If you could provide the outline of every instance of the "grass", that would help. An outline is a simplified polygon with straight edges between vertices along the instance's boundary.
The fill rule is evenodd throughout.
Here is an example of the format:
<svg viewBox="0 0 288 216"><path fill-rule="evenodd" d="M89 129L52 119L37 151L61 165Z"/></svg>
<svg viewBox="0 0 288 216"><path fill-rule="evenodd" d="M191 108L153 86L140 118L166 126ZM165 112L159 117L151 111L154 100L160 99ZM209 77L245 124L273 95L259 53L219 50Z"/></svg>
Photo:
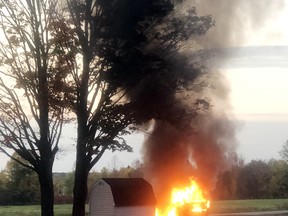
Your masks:
<svg viewBox="0 0 288 216"><path fill-rule="evenodd" d="M288 210L288 199L264 199L260 200L240 200L218 201L212 201L211 206L210 213L229 213L261 211L269 211L284 210ZM35 205L33 206L0 206L0 216L39 216L41 211L40 210L40 206ZM72 205L55 205L55 216L71 216ZM89 209L87 205L87 210ZM87 214L88 215L88 210Z"/></svg>
<svg viewBox="0 0 288 216"><path fill-rule="evenodd" d="M0 215L3 216L37 216L41 215L41 209L39 205L31 205L27 206L0 206ZM71 216L72 209L72 205L55 205L54 208L55 216Z"/></svg>
<svg viewBox="0 0 288 216"><path fill-rule="evenodd" d="M240 212L267 211L288 210L288 199L260 199L258 200L239 200L219 201L214 201L211 203L211 207L210 212L215 213L236 213Z"/></svg>

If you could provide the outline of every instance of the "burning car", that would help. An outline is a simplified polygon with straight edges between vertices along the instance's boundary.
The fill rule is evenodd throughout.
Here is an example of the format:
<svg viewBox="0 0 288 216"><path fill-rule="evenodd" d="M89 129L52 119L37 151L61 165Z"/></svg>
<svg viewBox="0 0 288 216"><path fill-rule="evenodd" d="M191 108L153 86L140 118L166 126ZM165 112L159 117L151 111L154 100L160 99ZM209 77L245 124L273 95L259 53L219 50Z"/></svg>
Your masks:
<svg viewBox="0 0 288 216"><path fill-rule="evenodd" d="M207 198L202 190L195 180L191 179L190 181L190 185L186 187L182 188L173 188L171 194L171 198L170 203L164 208L160 208L162 209L157 208L156 211L155 216L183 216L202 215L206 215L208 210L210 207L210 202Z"/></svg>
<svg viewBox="0 0 288 216"><path fill-rule="evenodd" d="M187 203L181 206L176 209L176 216L192 216L199 215L204 216L202 215L207 215L209 207L210 207L210 203L207 199L207 201L195 202Z"/></svg>

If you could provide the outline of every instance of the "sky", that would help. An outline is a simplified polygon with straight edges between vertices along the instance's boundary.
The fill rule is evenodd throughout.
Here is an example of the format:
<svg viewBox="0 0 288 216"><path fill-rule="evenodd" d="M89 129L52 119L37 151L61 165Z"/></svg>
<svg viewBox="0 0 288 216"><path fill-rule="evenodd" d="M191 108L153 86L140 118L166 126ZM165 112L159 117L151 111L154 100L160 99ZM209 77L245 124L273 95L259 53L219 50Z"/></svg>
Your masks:
<svg viewBox="0 0 288 216"><path fill-rule="evenodd" d="M268 19L263 25L249 31L240 45L243 49L238 51L235 55L229 57L225 64L221 66L220 70L227 80L228 85L230 89L229 97L233 112L240 126L236 133L236 138L238 142L237 152L246 162L259 159L263 160L276 159L280 159L279 152L282 146L288 138L288 98L288 58L288 29L285 27L288 19L288 1L284 0L285 7L274 13L270 14L271 18ZM128 153L114 154L120 165L125 165L134 160L141 158L141 144L144 136L140 134L136 134L131 137L129 141L134 148L135 153L131 154ZM107 154L99 163L95 169L100 169L103 164L108 166L113 164L113 155Z"/></svg>
<svg viewBox="0 0 288 216"><path fill-rule="evenodd" d="M226 78L230 89L229 97L233 112L240 126L236 133L238 144L237 153L248 162L255 159L268 160L272 158L280 159L279 152L282 146L288 138L288 49L288 29L286 25L288 18L288 0L283 0L286 4L285 8L280 12L275 13L264 25L246 34L245 41L240 42L241 47L245 47L245 49L239 51L237 55L229 57L225 64L221 66L220 70ZM121 152L113 153L109 152L105 153L93 170L99 170L105 166L109 168L126 166L141 158L141 148L144 137L143 134L138 133L127 137L127 141L134 149L134 153ZM65 126L63 133L62 143L66 143L65 147L57 155L54 167L54 172L68 172L73 170L75 158L74 147L75 149L75 137L71 137L71 130L75 130L75 125ZM6 163L8 159L0 154L0 170L5 168ZM258 46L252 51L247 48Z"/></svg>
<svg viewBox="0 0 288 216"><path fill-rule="evenodd" d="M229 69L226 73L228 79L231 87L230 100L234 110L235 115L241 125L236 134L238 142L238 147L237 152L248 162L254 159L268 160L272 158L276 159L280 159L279 151L281 150L282 146L288 138L288 102L287 104L288 88L287 84L288 78L288 67L284 67L270 66L272 67L245 68ZM287 56L287 63L288 61L288 54Z"/></svg>

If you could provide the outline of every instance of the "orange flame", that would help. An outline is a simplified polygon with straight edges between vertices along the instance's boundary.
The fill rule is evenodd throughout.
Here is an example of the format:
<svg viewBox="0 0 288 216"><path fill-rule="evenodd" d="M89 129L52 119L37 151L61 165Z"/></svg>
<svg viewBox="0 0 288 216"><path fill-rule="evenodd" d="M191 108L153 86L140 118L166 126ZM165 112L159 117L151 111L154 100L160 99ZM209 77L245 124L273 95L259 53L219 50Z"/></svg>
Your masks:
<svg viewBox="0 0 288 216"><path fill-rule="evenodd" d="M193 213L199 213L204 212L208 210L210 206L210 201L205 198L201 189L195 180L191 179L190 182L190 186L181 189L177 188L173 188L172 190L170 204L163 209L156 208L155 216L174 216L189 215Z"/></svg>

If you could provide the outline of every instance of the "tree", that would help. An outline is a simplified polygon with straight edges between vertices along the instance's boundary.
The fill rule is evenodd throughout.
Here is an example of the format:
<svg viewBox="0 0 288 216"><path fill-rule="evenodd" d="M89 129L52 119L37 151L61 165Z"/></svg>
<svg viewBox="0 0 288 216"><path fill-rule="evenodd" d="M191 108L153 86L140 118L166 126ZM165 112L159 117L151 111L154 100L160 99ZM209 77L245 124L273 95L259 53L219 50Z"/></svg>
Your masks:
<svg viewBox="0 0 288 216"><path fill-rule="evenodd" d="M288 161L288 139L282 146L282 148L280 152L279 152L281 157L283 158L281 159Z"/></svg>
<svg viewBox="0 0 288 216"><path fill-rule="evenodd" d="M57 1L31 0L20 1L14 0L10 1L2 0L0 2L1 33L0 54L0 65L1 69L0 86L0 151L8 156L13 160L37 173L40 185L41 197L41 208L43 216L50 216L54 214L53 209L53 189L52 168L55 155L57 151L63 122L63 106L62 106L64 95L60 84L65 78L65 67L62 66L60 59L56 55L58 51L55 42L51 36L53 36L54 26L57 15L56 5ZM20 158L13 156L15 151Z"/></svg>
<svg viewBox="0 0 288 216"><path fill-rule="evenodd" d="M237 182L238 182L238 189L237 187L238 198L243 199L253 199L266 198L270 198L269 189L269 184L271 180L271 172L270 168L266 162L260 160L254 161L256 160L253 160L240 170Z"/></svg>
<svg viewBox="0 0 288 216"><path fill-rule="evenodd" d="M273 198L287 198L288 196L288 166L287 162L283 160L278 160L272 159L268 161L268 166L270 167L271 175L271 179L269 183L270 196Z"/></svg>
<svg viewBox="0 0 288 216"><path fill-rule="evenodd" d="M230 171L226 171L218 174L217 182L216 183L215 189L214 192L213 190L214 198L222 200L227 200L232 199L234 198L233 189L233 183L234 177L232 172Z"/></svg>
<svg viewBox="0 0 288 216"><path fill-rule="evenodd" d="M10 200L11 200L10 205L39 204L40 198L39 184L36 173L26 167L23 166L14 160L10 160L7 164L6 168L7 176L9 180L7 184L7 188L9 192ZM15 153L14 152L13 157L18 159L18 160L22 161L24 160L20 157Z"/></svg>
<svg viewBox="0 0 288 216"><path fill-rule="evenodd" d="M233 199L237 198L238 179L241 172L244 169L245 165L245 161L243 157L239 156L236 152L232 152L229 156L232 160L231 161L231 165L230 169L223 172L218 173L217 181L214 189L213 194L214 198L222 200Z"/></svg>
<svg viewBox="0 0 288 216"><path fill-rule="evenodd" d="M66 195L73 195L73 189L74 181L74 177L75 173L73 172L71 172L67 174L64 180L64 191Z"/></svg>
<svg viewBox="0 0 288 216"><path fill-rule="evenodd" d="M73 182L69 182L71 174L72 173L55 173L54 171L53 175L54 189L54 204L72 204L73 200L72 192L72 188L71 190L69 189L74 187L69 185L73 184Z"/></svg>
<svg viewBox="0 0 288 216"><path fill-rule="evenodd" d="M146 122L152 118L162 120L166 119L176 124L180 118L184 120L184 116L190 119L196 113L191 111L188 116L184 108L177 106L176 92L186 90L201 72L201 68L197 68L183 52L185 46L192 37L204 34L209 28L213 26L213 22L210 16L197 16L195 7L185 11L175 10L178 1L158 0L119 0L115 1L89 0L82 1L68 0L68 6L71 19L63 23L69 23L57 33L64 35L68 35L75 40L72 47L62 43L62 52L67 53L77 50L76 60L67 61L67 65L71 66L70 71L74 83L70 86L76 91L67 102L75 113L77 117L77 148L74 190L73 216L82 216L85 212L85 202L87 195L87 187L88 173L101 157L106 150L123 150L132 151L131 147L126 144L122 136L130 132L126 129L131 125L136 125Z"/></svg>
<svg viewBox="0 0 288 216"><path fill-rule="evenodd" d="M9 193L7 188L8 178L6 171L5 170L0 172L0 205L8 205L10 201L10 198Z"/></svg>

